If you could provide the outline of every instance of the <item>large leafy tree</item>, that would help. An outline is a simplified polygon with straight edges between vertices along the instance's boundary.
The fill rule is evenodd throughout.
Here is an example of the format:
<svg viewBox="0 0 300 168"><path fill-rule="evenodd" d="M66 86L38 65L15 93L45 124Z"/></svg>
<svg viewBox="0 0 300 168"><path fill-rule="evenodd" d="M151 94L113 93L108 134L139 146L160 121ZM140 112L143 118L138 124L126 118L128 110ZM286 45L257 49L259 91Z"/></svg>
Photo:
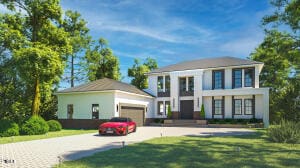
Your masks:
<svg viewBox="0 0 300 168"><path fill-rule="evenodd" d="M51 97L51 90L54 83L58 83L60 77L63 71L65 58L63 56L70 52L72 48L69 44L67 34L63 29L58 27L59 22L61 22L61 16L62 14L59 0L50 0L46 1L42 0L0 0L1 3L11 10L10 14L6 14L6 16L2 25L10 25L12 20L14 27L8 27L8 32L13 32L22 38L24 42L15 44L17 46L23 46L19 48L15 47L7 48L12 56L12 60L17 71L17 74L26 85L26 92L32 96L32 102L31 109L32 115L38 115L41 103L41 96L47 97ZM10 18L19 18L17 19L8 19Z"/></svg>
<svg viewBox="0 0 300 168"><path fill-rule="evenodd" d="M264 16L262 24L266 26L265 31L266 35L264 40L251 55L251 59L258 61L264 62L265 65L260 76L260 85L266 87L270 87L270 117L272 121L277 121L281 118L287 118L285 119L300 121L300 110L295 101L300 94L299 80L300 56L300 13L299 15L300 4L300 0L274 0L270 2L276 9L273 15Z"/></svg>
<svg viewBox="0 0 300 168"><path fill-rule="evenodd" d="M75 12L69 10L65 12L65 17L63 21L62 27L63 27L65 31L69 33L70 41L71 44L73 49L71 54L67 55L67 64L66 73L69 74L65 79L68 83L69 82L71 87L74 87L74 82L77 81L81 81L83 78L83 72L84 68L82 66L84 51L88 46L91 40L91 38L88 34L89 30L87 27L87 22L83 19L81 18L81 14L75 11Z"/></svg>
<svg viewBox="0 0 300 168"><path fill-rule="evenodd" d="M110 48L108 48L108 44L106 40L102 38L101 37L98 41L98 45L97 43L93 48L88 49L86 53L87 66L88 70L88 76L90 81L92 81L106 77L107 78L115 79L116 80L120 80L121 73L120 75L119 61L118 57L115 56Z"/></svg>
<svg viewBox="0 0 300 168"><path fill-rule="evenodd" d="M145 63L140 63L140 61L139 59L135 59L132 67L128 69L128 76L131 77L132 77L131 84L137 87L137 88L144 89L148 87L148 83L146 73L150 72L152 70L157 68L158 66L156 60L155 60L151 58L147 58L144 62Z"/></svg>

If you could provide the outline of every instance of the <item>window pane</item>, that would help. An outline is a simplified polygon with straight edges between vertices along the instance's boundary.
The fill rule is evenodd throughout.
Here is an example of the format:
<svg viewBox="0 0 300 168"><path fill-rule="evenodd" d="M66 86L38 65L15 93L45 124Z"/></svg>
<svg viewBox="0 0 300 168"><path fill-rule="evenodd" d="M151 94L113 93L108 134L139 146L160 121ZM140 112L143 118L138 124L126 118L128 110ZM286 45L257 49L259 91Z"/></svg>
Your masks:
<svg viewBox="0 0 300 168"><path fill-rule="evenodd" d="M214 100L214 105L215 111L214 109L215 113L215 114L220 115L222 114L222 100Z"/></svg>
<svg viewBox="0 0 300 168"><path fill-rule="evenodd" d="M186 91L186 78L180 78L180 91Z"/></svg>
<svg viewBox="0 0 300 168"><path fill-rule="evenodd" d="M168 92L170 91L170 76L165 76L165 91Z"/></svg>
<svg viewBox="0 0 300 168"><path fill-rule="evenodd" d="M194 77L189 77L188 80L188 91L194 91Z"/></svg>
<svg viewBox="0 0 300 168"><path fill-rule="evenodd" d="M244 79L245 85L244 83L245 87L251 87L252 86L253 78L253 73L254 69L250 68L252 69L245 69L245 81Z"/></svg>
<svg viewBox="0 0 300 168"><path fill-rule="evenodd" d="M168 101L166 101L165 104L165 116L167 114L169 106L170 106L170 102Z"/></svg>
<svg viewBox="0 0 300 168"><path fill-rule="evenodd" d="M158 88L158 92L163 92L163 76L158 76L157 86Z"/></svg>
<svg viewBox="0 0 300 168"><path fill-rule="evenodd" d="M245 114L252 114L252 99L246 99L244 100L245 104L244 102L245 105L244 106L245 110Z"/></svg>
<svg viewBox="0 0 300 168"><path fill-rule="evenodd" d="M214 82L214 88L217 89L222 89L222 85L223 75L222 71L214 71L214 80L213 78Z"/></svg>
<svg viewBox="0 0 300 168"><path fill-rule="evenodd" d="M69 104L68 106L67 104L67 117L68 119L72 119L73 117L73 104Z"/></svg>
<svg viewBox="0 0 300 168"><path fill-rule="evenodd" d="M234 101L234 107L235 109L234 110L235 114L242 114L242 100L241 99L237 99L235 100Z"/></svg>
<svg viewBox="0 0 300 168"><path fill-rule="evenodd" d="M238 88L242 87L242 70L240 69L236 70L234 70L234 88Z"/></svg>
<svg viewBox="0 0 300 168"><path fill-rule="evenodd" d="M163 103L160 103L159 107L160 111L158 112L163 113L164 109Z"/></svg>

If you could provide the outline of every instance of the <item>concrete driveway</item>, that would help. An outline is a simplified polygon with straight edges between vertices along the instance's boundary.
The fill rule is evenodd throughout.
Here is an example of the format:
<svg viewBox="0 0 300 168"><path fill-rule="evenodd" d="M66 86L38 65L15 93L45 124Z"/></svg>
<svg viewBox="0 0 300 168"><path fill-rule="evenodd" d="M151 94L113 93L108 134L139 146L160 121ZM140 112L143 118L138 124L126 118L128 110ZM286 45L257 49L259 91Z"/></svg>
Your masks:
<svg viewBox="0 0 300 168"><path fill-rule="evenodd" d="M78 135L63 137L31 141L14 143L0 145L0 167L4 168L9 167L35 168L36 167L50 167L64 160L72 160L91 155L95 153L113 148L117 148L122 147L122 141L124 141L126 145L139 142L153 138L163 136L202 136L215 135L219 136L226 135L235 135L252 133L253 131L248 129L226 128L198 128L176 127L139 127L136 133L129 134L128 136L100 136L96 133ZM5 159L13 163L5 163Z"/></svg>

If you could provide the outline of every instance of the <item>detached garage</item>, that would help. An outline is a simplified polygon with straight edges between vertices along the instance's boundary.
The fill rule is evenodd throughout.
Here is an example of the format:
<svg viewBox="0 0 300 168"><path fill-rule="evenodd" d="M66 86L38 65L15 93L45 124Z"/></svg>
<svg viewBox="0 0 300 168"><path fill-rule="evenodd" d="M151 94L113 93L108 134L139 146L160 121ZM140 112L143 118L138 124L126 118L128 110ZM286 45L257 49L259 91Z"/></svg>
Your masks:
<svg viewBox="0 0 300 168"><path fill-rule="evenodd" d="M138 126L144 126L146 118L151 118L152 116L148 111L152 111L154 97L151 95L131 85L107 78L103 78L86 84L63 90L56 93L58 100L58 118L64 128L97 128L99 124L108 120L114 117L130 117L136 122Z"/></svg>

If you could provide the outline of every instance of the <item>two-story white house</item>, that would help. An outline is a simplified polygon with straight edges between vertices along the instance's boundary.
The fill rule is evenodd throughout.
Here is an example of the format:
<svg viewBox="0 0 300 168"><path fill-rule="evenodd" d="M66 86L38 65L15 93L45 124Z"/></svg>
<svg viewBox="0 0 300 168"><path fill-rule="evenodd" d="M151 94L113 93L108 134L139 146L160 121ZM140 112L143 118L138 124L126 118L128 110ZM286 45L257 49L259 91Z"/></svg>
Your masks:
<svg viewBox="0 0 300 168"><path fill-rule="evenodd" d="M147 74L149 81L149 87L146 91L155 96L154 109L154 118L165 118L167 113L168 106L171 106L172 116L175 119L199 119L202 104L204 105L205 113L205 118L210 119L216 118L221 119L229 118L232 119L250 119L252 118L263 119L265 126L269 125L269 88L259 88L259 75L263 67L263 63L249 60L232 57L221 57L217 58L211 58L188 61L164 67L154 70Z"/></svg>
<svg viewBox="0 0 300 168"><path fill-rule="evenodd" d="M263 67L263 63L249 60L232 57L220 57L218 58L209 58L183 62L156 69L146 74L148 76L149 88L143 91L129 84L105 78L101 79L85 84L57 92L58 102L58 117L65 127L88 128L96 127L104 119L109 119L112 117L131 117L141 126L151 121L156 118L167 118L167 110L170 106L173 119L199 119L202 104L205 110L205 119L212 119L216 118L221 119L252 119L250 118L262 119L266 128L269 124L269 88L259 88L259 75Z"/></svg>

